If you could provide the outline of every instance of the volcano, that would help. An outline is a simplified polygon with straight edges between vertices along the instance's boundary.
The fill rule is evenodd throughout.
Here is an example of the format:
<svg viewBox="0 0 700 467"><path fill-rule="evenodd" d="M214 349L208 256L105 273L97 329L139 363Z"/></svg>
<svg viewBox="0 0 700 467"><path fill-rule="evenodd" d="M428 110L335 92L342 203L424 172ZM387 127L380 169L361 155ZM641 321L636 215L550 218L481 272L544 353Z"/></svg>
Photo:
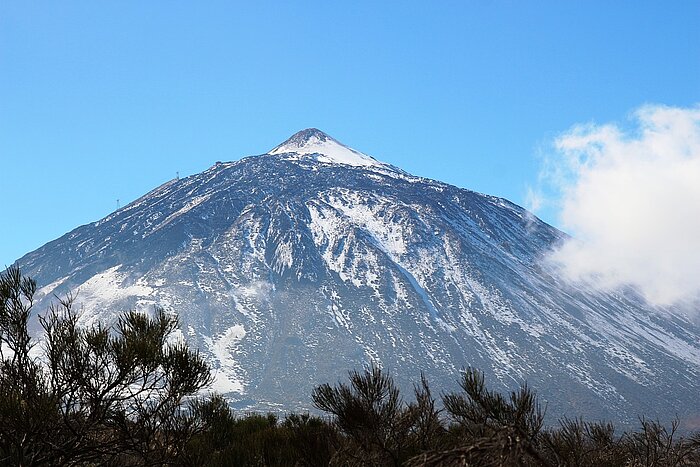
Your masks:
<svg viewBox="0 0 700 467"><path fill-rule="evenodd" d="M118 312L133 309L149 312L157 305L180 317L180 337L206 355L215 371L214 389L224 394L240 410L312 410L310 395L314 385L344 380L349 370L379 363L408 391L423 371L435 392L454 390L461 369L469 365L483 370L491 388L509 390L526 381L539 392L549 415L606 419L628 424L641 414L666 420L677 415L683 419L700 415L700 328L678 311L651 307L632 289L605 293L566 283L543 259L566 235L507 200L412 175L344 145L318 129L306 129L264 154L216 164L202 173L170 181L97 222L82 226L22 257L17 264L40 284L35 308L42 312L54 296L74 292L82 323L113 322Z"/></svg>

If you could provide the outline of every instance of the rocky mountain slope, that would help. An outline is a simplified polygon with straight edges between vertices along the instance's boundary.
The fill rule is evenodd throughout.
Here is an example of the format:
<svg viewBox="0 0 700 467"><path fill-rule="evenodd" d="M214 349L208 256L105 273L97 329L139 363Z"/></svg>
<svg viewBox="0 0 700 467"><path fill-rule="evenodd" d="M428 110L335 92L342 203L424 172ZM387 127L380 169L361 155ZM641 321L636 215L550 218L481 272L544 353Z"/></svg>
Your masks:
<svg viewBox="0 0 700 467"><path fill-rule="evenodd" d="M45 308L52 295L76 290L83 323L112 319L117 311L133 308L148 311L158 304L181 316L182 337L205 353L216 370L214 389L226 393L235 406L248 409L309 409L311 389L317 384L345 379L347 370L376 362L391 371L406 390L424 371L436 392L454 389L460 368L469 365L485 370L489 382L498 389L513 388L526 379L548 403L548 414L634 421L639 413L667 420L675 414L687 420L700 414L700 329L680 314L650 308L631 290L602 294L565 284L540 259L565 235L511 202L412 175L345 146L315 128L299 132L266 154L215 165L202 173L166 183L102 220L78 228L18 260L18 265L40 283L38 310Z"/></svg>

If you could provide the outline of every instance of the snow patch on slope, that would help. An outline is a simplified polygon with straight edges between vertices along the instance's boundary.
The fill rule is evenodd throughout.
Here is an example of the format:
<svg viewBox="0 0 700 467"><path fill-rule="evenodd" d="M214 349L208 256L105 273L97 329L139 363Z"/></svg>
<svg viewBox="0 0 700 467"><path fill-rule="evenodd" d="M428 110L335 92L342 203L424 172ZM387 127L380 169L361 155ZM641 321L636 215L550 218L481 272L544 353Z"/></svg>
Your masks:
<svg viewBox="0 0 700 467"><path fill-rule="evenodd" d="M211 337L203 336L204 342L218 364L215 370L214 381L211 388L222 393L228 393L232 392L243 393L245 388L242 376L243 369L240 364L233 356L235 353L237 345L246 335L246 330L242 325L238 324L228 328L227 330L217 336Z"/></svg>
<svg viewBox="0 0 700 467"><path fill-rule="evenodd" d="M38 289L35 294L35 300L38 301L47 296L51 294L66 281L69 277L63 277L49 284Z"/></svg>
<svg viewBox="0 0 700 467"><path fill-rule="evenodd" d="M404 226L392 211L397 207L397 201L376 196L370 201L366 194L346 190L339 190L337 194L335 193L328 196L327 203L341 213L354 225L371 234L382 250L386 252L392 259L397 260L408 251L406 238L410 238L410 232L404 232Z"/></svg>
<svg viewBox="0 0 700 467"><path fill-rule="evenodd" d="M329 269L337 273L342 281L351 283L356 287L368 286L373 288L378 295L379 273L379 260L374 252L370 250L354 251L357 246L355 237L356 233L343 216L337 210L323 205L310 204L307 206L311 219L309 225L314 242L318 247L325 262Z"/></svg>
<svg viewBox="0 0 700 467"><path fill-rule="evenodd" d="M154 305L159 304L154 296L156 290L148 285L144 279L140 278L133 282L129 280L128 275L120 272L122 265L118 265L96 274L81 285L78 289L73 306L81 312L80 319L80 325L90 326L105 318L101 315L114 316L110 310L119 309L126 311L133 309L137 311L146 312L152 311Z"/></svg>

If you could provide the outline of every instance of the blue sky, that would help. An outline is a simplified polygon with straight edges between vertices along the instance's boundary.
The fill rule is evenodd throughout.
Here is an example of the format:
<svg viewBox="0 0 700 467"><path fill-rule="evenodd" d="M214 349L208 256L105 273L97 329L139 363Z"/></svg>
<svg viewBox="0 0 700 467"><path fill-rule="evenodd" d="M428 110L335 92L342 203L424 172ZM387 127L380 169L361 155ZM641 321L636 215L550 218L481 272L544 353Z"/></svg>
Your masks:
<svg viewBox="0 0 700 467"><path fill-rule="evenodd" d="M700 101L700 1L616 1L302 2L67 1L43 2L6 0L0 3L0 220L0 267L80 225L97 220L115 210L117 198L124 205L176 175L197 173L217 162L265 152L299 129L316 126L350 146L413 173L509 199L524 206L528 188L537 184L542 158L552 140L578 123L624 123L631 112L646 103L689 108ZM558 226L557 210L545 207L540 216Z"/></svg>

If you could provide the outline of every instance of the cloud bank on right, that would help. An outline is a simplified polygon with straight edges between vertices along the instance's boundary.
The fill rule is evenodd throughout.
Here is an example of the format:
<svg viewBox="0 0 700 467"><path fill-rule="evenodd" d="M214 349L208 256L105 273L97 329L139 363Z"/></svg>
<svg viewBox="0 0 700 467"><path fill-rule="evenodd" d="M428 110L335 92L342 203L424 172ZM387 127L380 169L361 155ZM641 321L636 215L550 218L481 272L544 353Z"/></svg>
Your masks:
<svg viewBox="0 0 700 467"><path fill-rule="evenodd" d="M700 105L690 108L647 105L636 110L625 124L577 125L555 139L554 150L544 159L541 181L554 191L562 227L573 235L549 255L547 261L557 267L567 279L606 290L629 285L637 288L650 304L663 306L699 303L700 295Z"/></svg>

